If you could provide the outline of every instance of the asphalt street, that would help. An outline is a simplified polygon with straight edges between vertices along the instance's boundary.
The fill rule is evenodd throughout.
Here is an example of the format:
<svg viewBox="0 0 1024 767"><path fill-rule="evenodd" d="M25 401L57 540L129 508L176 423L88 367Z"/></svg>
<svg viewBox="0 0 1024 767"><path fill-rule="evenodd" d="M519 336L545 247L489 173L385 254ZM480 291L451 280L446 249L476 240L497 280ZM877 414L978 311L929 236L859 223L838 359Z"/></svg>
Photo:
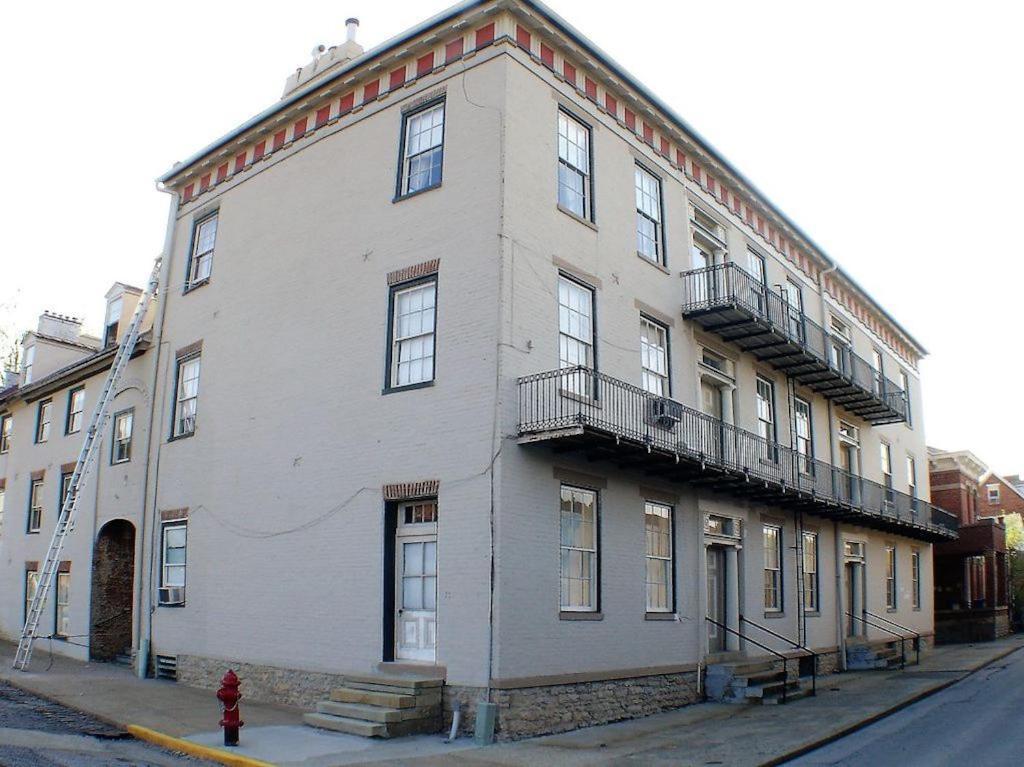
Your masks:
<svg viewBox="0 0 1024 767"><path fill-rule="evenodd" d="M0 682L0 767L106 767L130 765L142 767L199 767L205 763L175 754L129 737L118 730L90 717Z"/></svg>
<svg viewBox="0 0 1024 767"><path fill-rule="evenodd" d="M803 767L828 765L886 767L934 767L972 765L995 767L1024 764L1024 651L1018 651L947 688L863 729L786 764Z"/></svg>

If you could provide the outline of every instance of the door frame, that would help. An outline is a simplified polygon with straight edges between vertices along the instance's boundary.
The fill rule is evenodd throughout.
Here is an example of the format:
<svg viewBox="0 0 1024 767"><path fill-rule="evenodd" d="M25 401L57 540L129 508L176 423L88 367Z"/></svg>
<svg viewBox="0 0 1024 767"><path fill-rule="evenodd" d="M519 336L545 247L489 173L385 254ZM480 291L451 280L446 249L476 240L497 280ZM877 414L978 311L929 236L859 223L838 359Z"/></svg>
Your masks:
<svg viewBox="0 0 1024 767"><path fill-rule="evenodd" d="M383 524L382 625L382 639L381 658L383 662L402 662L415 663L419 662L429 665L437 662L437 616L439 612L439 598L436 603L435 612L435 653L433 661L419 661L407 659L399 659L397 655L398 623L398 603L397 599L398 587L399 551L398 542L401 523L399 517L404 507L413 503L434 503L438 509L437 517L439 521L439 508L436 496L389 501L385 503ZM439 543L439 523L423 523L423 529L408 535L433 535ZM440 592L435 581L438 598Z"/></svg>

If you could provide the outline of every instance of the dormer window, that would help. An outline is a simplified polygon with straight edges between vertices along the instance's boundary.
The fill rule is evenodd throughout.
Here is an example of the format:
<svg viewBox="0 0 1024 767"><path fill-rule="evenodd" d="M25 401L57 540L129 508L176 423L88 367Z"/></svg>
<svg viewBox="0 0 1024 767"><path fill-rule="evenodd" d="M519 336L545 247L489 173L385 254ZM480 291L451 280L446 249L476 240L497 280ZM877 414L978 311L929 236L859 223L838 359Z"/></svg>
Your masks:
<svg viewBox="0 0 1024 767"><path fill-rule="evenodd" d="M118 337L118 330L123 308L123 299L119 297L110 301L107 308L104 332L103 344L104 348L111 346L117 343Z"/></svg>
<svg viewBox="0 0 1024 767"><path fill-rule="evenodd" d="M22 369L23 371L23 385L27 385L32 382L33 369L35 354L35 345L24 348L24 356Z"/></svg>

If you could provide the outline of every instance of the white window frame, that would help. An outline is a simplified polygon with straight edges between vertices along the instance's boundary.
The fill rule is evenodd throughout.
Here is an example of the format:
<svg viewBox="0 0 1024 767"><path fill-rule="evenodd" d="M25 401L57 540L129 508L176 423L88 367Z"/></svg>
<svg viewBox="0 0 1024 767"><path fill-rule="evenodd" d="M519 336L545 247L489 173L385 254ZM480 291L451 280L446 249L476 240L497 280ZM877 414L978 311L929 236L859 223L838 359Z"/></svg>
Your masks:
<svg viewBox="0 0 1024 767"><path fill-rule="evenodd" d="M41 444L48 441L50 434L52 419L52 399L45 399L39 403L37 411L36 440L36 444Z"/></svg>
<svg viewBox="0 0 1024 767"><path fill-rule="evenodd" d="M23 381L23 385L27 385L32 382L35 353L36 346L34 344L24 348L22 364Z"/></svg>
<svg viewBox="0 0 1024 767"><path fill-rule="evenodd" d="M180 358L176 362L175 389L175 396L173 414L173 429L172 434L174 438L190 436L195 433L201 372L201 354L195 354ZM196 375L185 378L194 363ZM190 382L194 382L194 393L189 393L186 387ZM185 416L184 412L191 403L191 413Z"/></svg>
<svg viewBox="0 0 1024 767"><path fill-rule="evenodd" d="M28 616L31 609L31 605L39 586L39 571L37 567L36 569L26 569L24 579L24 593L25 599L23 625L27 620Z"/></svg>
<svg viewBox="0 0 1024 767"><path fill-rule="evenodd" d="M988 484L986 487L986 495L988 503L997 503L1001 502L1001 490L999 484Z"/></svg>
<svg viewBox="0 0 1024 767"><path fill-rule="evenodd" d="M574 216L593 222L591 162L591 128L561 107L558 111L558 171L557 175L558 193L557 197L559 206ZM571 179L574 183L565 183Z"/></svg>
<svg viewBox="0 0 1024 767"><path fill-rule="evenodd" d="M650 613L670 613L674 611L673 575L674 571L673 509L671 505L653 501L645 501L644 509L645 531L645 577L646 611ZM656 576L652 576L652 568L661 572ZM658 528L663 524L667 527L664 531ZM660 522L651 523L655 520L665 520L664 524ZM663 592L664 600L658 599Z"/></svg>
<svg viewBox="0 0 1024 767"><path fill-rule="evenodd" d="M812 474L814 465L813 426L813 416L810 402L802 397L794 396L794 444L799 457L798 464L798 470L805 474Z"/></svg>
<svg viewBox="0 0 1024 767"><path fill-rule="evenodd" d="M845 373L848 368L849 363L848 359L852 345L849 326L834 315L829 315L829 330L831 357L831 361L834 367L841 372Z"/></svg>
<svg viewBox="0 0 1024 767"><path fill-rule="evenodd" d="M764 563L764 612L781 613L784 605L783 594L783 529L781 525L764 523L762 527Z"/></svg>
<svg viewBox="0 0 1024 767"><path fill-rule="evenodd" d="M646 391L656 396L671 397L671 387L669 363L669 331L666 326L641 314L640 319L641 373L641 387Z"/></svg>
<svg viewBox="0 0 1024 767"><path fill-rule="evenodd" d="M9 452L10 448L10 441L13 430L13 415L9 413L0 415L0 454L5 454Z"/></svg>
<svg viewBox="0 0 1024 767"><path fill-rule="evenodd" d="M187 581L187 547L188 541L187 520L178 520L161 523L161 557L160 588L176 587L185 588ZM182 546L170 546L168 540L168 533L182 531L185 537ZM184 551L184 558L182 562L168 563L168 553L171 549ZM180 583L171 583L170 573L180 571Z"/></svg>
<svg viewBox="0 0 1024 767"><path fill-rule="evenodd" d="M790 335L803 342L805 340L803 316L804 312L802 286L791 277L787 277L786 282L783 287L787 306Z"/></svg>
<svg viewBox="0 0 1024 767"><path fill-rule="evenodd" d="M888 544L885 546L886 556L886 568L885 575L886 597L886 609L893 610L897 609L898 600L897 585L897 553L895 544Z"/></svg>
<svg viewBox="0 0 1024 767"><path fill-rule="evenodd" d="M873 393L878 396L883 396L885 392L884 359L882 353L877 347L872 347L873 387Z"/></svg>
<svg viewBox="0 0 1024 767"><path fill-rule="evenodd" d="M921 609L921 577L922 573L921 564L921 550L914 547L911 551L911 561L912 569L911 573L912 581L912 607L915 609Z"/></svg>
<svg viewBox="0 0 1024 767"><path fill-rule="evenodd" d="M767 260L764 255L751 247L747 248L750 282L749 287L751 295L754 300L754 309L763 316L767 316Z"/></svg>
<svg viewBox="0 0 1024 767"><path fill-rule="evenodd" d="M134 409L130 408L114 414L112 421L111 448L111 463L115 465L131 461L131 450L134 426ZM120 424L127 421L126 434L119 429Z"/></svg>
<svg viewBox="0 0 1024 767"><path fill-rule="evenodd" d="M598 515L598 494L596 490L562 483L560 490L559 524L560 538L560 611L565 612L597 612L599 604L598 562L599 548ZM580 599L573 601L571 581L580 581ZM585 504L588 498L591 511L591 518L588 524L585 518ZM588 599L583 598L583 583L589 584ZM580 513L575 512L579 503ZM589 537L586 529L589 525Z"/></svg>
<svg viewBox="0 0 1024 767"><path fill-rule="evenodd" d="M2 537L3 530L4 514L5 506L6 486L0 486L0 537Z"/></svg>
<svg viewBox="0 0 1024 767"><path fill-rule="evenodd" d="M775 415L775 383L770 379L759 374L756 377L755 391L756 397L756 412L758 423L758 435L773 446L777 443L777 427ZM774 447L770 447L769 454L774 457Z"/></svg>
<svg viewBox="0 0 1024 767"><path fill-rule="evenodd" d="M917 481L916 458L909 454L906 457L908 481L908 495L913 499L917 499Z"/></svg>
<svg viewBox="0 0 1024 767"><path fill-rule="evenodd" d="M880 452L880 468L883 480L883 484L886 489L886 501L890 503L893 489L893 474L891 445L883 440L879 440Z"/></svg>
<svg viewBox="0 0 1024 767"><path fill-rule="evenodd" d="M392 287L390 327L390 368L388 374L388 389L394 390L429 385L435 380L436 366L437 278L432 278L398 286Z"/></svg>
<svg viewBox="0 0 1024 767"><path fill-rule="evenodd" d="M404 197L441 186L443 177L444 140L446 117L446 105L444 99L424 105L403 115L400 183L397 197ZM428 164L423 168L415 167L421 159ZM420 139L425 136L426 143L421 144Z"/></svg>
<svg viewBox="0 0 1024 767"><path fill-rule="evenodd" d="M818 533L811 531L802 531L802 567L804 583L804 612L818 612L820 608L819 557L819 538Z"/></svg>
<svg viewBox="0 0 1024 767"><path fill-rule="evenodd" d="M74 434L81 430L83 418L85 398L85 386L75 388L69 392L68 408L68 412L65 426L66 434Z"/></svg>
<svg viewBox="0 0 1024 767"><path fill-rule="evenodd" d="M726 233L723 225L701 208L691 204L690 209L691 237L692 241L691 258L693 269L708 268L724 262L727 254Z"/></svg>
<svg viewBox="0 0 1024 767"><path fill-rule="evenodd" d="M664 221L661 179L637 162L635 170L636 242L637 255L660 266L664 263Z"/></svg>
<svg viewBox="0 0 1024 767"><path fill-rule="evenodd" d="M105 320L103 344L105 348L111 346L116 342L118 330L123 309L123 297L119 296L108 303Z"/></svg>
<svg viewBox="0 0 1024 767"><path fill-rule="evenodd" d="M913 422L910 389L910 381L908 373L901 369L900 372L900 384L903 391L905 403L905 413L906 423L909 428L913 428Z"/></svg>
<svg viewBox="0 0 1024 767"><path fill-rule="evenodd" d="M30 481L29 504L29 511L26 529L28 533L38 533L41 529L42 516L44 511L43 502L43 495L44 479L34 479Z"/></svg>
<svg viewBox="0 0 1024 767"><path fill-rule="evenodd" d="M559 369L579 367L596 371L595 340L595 293L593 289L563 274L558 281L559 349ZM591 376L567 374L559 385L564 392L587 397L592 396Z"/></svg>
<svg viewBox="0 0 1024 767"><path fill-rule="evenodd" d="M54 616L54 634L55 638L67 639L70 635L70 618L69 614L70 604L70 586L71 572L58 572L54 586L55 611Z"/></svg>
<svg viewBox="0 0 1024 767"><path fill-rule="evenodd" d="M205 215L194 222L193 229L192 244L188 266L185 289L189 289L208 282L212 272L212 261L214 256L219 225L219 210Z"/></svg>

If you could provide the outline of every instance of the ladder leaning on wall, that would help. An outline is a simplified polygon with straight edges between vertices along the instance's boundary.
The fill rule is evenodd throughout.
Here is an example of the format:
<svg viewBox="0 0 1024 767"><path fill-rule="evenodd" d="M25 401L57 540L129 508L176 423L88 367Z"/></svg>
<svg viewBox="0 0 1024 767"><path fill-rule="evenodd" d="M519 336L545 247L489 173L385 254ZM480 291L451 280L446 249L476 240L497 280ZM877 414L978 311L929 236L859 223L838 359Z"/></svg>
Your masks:
<svg viewBox="0 0 1024 767"><path fill-rule="evenodd" d="M102 441L102 434L109 415L110 405L116 393L116 387L135 349L146 312L158 288L161 259L157 257L148 283L137 304L127 332L122 339L114 356L109 373L93 411L77 461L62 505L37 584L36 590L29 607L13 665L14 669L25 670L29 663L36 633L48 594L52 586L66 538L73 525L78 506L80 491L84 486Z"/></svg>

